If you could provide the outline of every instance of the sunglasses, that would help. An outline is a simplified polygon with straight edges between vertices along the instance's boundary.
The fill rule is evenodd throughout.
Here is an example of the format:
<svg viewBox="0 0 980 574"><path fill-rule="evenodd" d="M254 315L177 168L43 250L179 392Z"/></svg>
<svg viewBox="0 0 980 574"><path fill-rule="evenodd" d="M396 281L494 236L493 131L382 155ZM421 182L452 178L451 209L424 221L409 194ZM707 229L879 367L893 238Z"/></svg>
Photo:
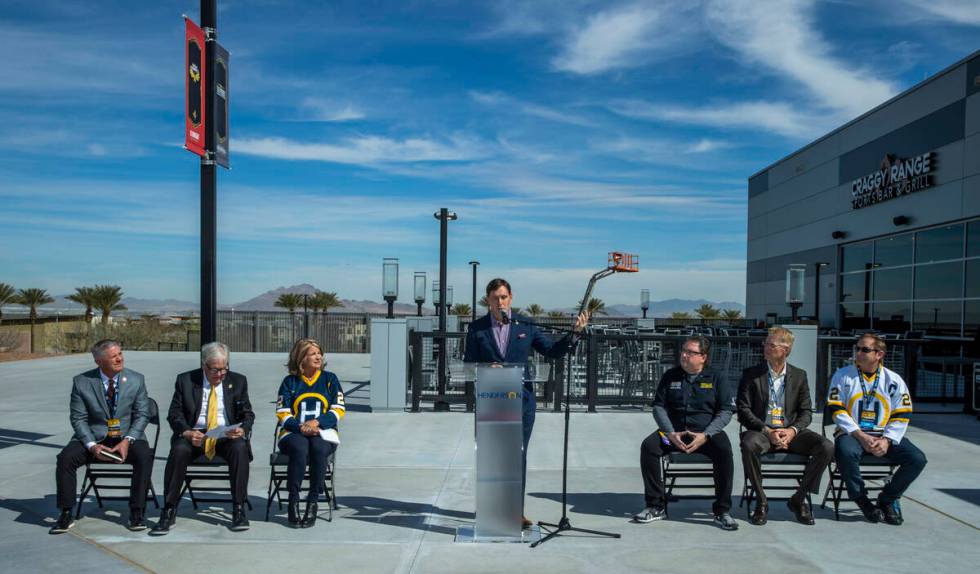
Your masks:
<svg viewBox="0 0 980 574"><path fill-rule="evenodd" d="M859 352L868 353L868 354L873 353L878 351L877 349L870 347L855 346L855 351Z"/></svg>

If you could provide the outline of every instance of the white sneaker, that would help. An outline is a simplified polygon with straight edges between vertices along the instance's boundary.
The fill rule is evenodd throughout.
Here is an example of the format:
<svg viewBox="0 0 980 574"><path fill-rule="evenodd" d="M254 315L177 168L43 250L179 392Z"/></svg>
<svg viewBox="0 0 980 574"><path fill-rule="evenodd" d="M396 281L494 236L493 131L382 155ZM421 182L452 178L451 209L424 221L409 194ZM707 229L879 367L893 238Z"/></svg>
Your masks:
<svg viewBox="0 0 980 574"><path fill-rule="evenodd" d="M714 517L714 523L721 528L725 530L733 531L738 529L738 524L728 511Z"/></svg>
<svg viewBox="0 0 980 574"><path fill-rule="evenodd" d="M664 519L666 515L664 507L655 506L647 507L633 516L633 521L639 523L647 523L658 520Z"/></svg>

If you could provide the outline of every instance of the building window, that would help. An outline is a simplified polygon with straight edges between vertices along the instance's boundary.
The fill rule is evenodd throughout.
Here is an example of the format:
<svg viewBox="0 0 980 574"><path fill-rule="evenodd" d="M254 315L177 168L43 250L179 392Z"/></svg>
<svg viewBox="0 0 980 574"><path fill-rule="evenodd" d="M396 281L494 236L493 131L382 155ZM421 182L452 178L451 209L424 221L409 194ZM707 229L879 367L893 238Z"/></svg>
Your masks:
<svg viewBox="0 0 980 574"><path fill-rule="evenodd" d="M916 263L921 263L959 259L963 257L963 235L964 227L961 223L922 231L916 234Z"/></svg>

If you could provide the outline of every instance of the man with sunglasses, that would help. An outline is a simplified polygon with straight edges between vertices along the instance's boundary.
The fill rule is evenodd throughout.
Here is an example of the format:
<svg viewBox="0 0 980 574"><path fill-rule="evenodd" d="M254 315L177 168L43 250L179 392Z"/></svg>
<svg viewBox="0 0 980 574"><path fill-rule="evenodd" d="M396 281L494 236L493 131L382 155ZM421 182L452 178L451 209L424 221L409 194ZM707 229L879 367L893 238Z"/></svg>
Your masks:
<svg viewBox="0 0 980 574"><path fill-rule="evenodd" d="M644 486L645 508L633 517L634 522L646 523L665 518L665 493L661 458L671 452L696 453L708 456L712 460L715 497L713 508L715 524L725 530L737 530L738 525L730 513L734 471L734 463L731 443L723 428L730 422L735 409L735 396L730 386L722 375L706 367L710 346L708 339L699 335L685 339L680 351L680 365L665 372L658 386L653 404L653 414L659 429L642 442L640 462Z"/></svg>
<svg viewBox="0 0 980 574"><path fill-rule="evenodd" d="M765 362L743 371L736 402L739 422L746 428L741 437L742 458L748 482L755 491L757 503L750 520L755 526L767 523L768 501L762 485L760 456L771 451L785 451L808 456L801 485L789 500L788 505L798 522L808 525L814 525L814 519L807 502L807 492L818 492L821 475L834 457L834 445L820 434L808 429L812 418L812 404L806 372L787 362L795 339L793 332L781 327L772 327L763 346Z"/></svg>
<svg viewBox="0 0 980 574"><path fill-rule="evenodd" d="M912 410L911 398L904 380L896 373L886 368L882 364L886 349L886 341L874 334L865 334L859 338L855 347L855 364L839 369L833 376L828 395L827 407L839 429L835 432L837 461L850 498L858 504L866 519L873 523L883 521L892 525L902 525L903 519L898 502L904 492L922 471L927 462L925 455L905 436ZM881 491L875 503L871 502L860 472L860 461L864 453L887 459L900 467Z"/></svg>
<svg viewBox="0 0 980 574"><path fill-rule="evenodd" d="M159 521L151 531L152 536L166 535L175 524L176 511L184 484L188 463L204 454L209 460L218 454L229 466L231 491L233 506L231 530L236 531L248 530L249 524L244 505L246 501L251 449L246 439L255 419L249 399L246 376L229 371L230 352L227 346L218 341L201 346L201 368L178 375L167 419L174 433L165 470L165 504ZM226 431L220 438L209 438L205 436L209 430L237 424L241 425Z"/></svg>

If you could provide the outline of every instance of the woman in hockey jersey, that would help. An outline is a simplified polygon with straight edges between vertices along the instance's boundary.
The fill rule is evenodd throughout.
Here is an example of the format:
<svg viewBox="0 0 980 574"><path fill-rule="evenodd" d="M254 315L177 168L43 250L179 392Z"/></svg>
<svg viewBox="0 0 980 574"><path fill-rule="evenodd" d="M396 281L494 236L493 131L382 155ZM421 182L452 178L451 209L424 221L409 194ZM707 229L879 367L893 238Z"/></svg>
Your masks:
<svg viewBox="0 0 980 574"><path fill-rule="evenodd" d="M324 481L315 479L324 475L328 458L334 451L339 440L336 429L339 421L345 414L345 404L339 380L333 372L323 371L323 350L315 339L306 338L296 342L290 352L287 366L289 373L283 380L279 390L276 411L280 423L279 450L289 457L287 473L288 501L288 519L291 526L304 528L313 526L318 512L317 502ZM305 510L301 518L299 511L300 489L307 466L311 477Z"/></svg>

